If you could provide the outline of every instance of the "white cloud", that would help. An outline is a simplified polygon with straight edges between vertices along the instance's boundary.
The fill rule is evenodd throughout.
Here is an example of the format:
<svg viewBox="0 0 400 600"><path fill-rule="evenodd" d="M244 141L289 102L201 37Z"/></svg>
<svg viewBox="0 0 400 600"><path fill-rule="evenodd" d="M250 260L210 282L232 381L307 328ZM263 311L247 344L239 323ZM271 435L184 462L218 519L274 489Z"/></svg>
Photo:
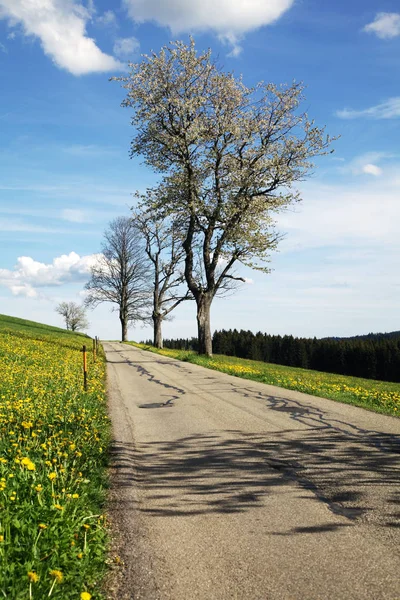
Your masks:
<svg viewBox="0 0 400 600"><path fill-rule="evenodd" d="M396 158L396 155L383 152L367 152L355 158L342 166L338 167L338 171L345 174L360 175L366 174L371 175L378 176L382 174L382 168L377 165L386 159Z"/></svg>
<svg viewBox="0 0 400 600"><path fill-rule="evenodd" d="M96 13L97 12L94 4L94 0L86 0L86 8L84 7L82 7L83 12L91 16L94 16Z"/></svg>
<svg viewBox="0 0 400 600"><path fill-rule="evenodd" d="M79 223L83 223L87 221L84 211L77 209L64 209L61 214L63 219L70 222Z"/></svg>
<svg viewBox="0 0 400 600"><path fill-rule="evenodd" d="M382 169L376 165L370 163L366 163L368 164L363 165L362 170L364 173L376 176L380 176L382 173Z"/></svg>
<svg viewBox="0 0 400 600"><path fill-rule="evenodd" d="M384 39L388 39L400 36L400 13L389 13L381 12L376 15L375 20L371 23L366 25L363 30L367 32L376 34L379 38Z"/></svg>
<svg viewBox="0 0 400 600"><path fill-rule="evenodd" d="M24 222L19 219L0 218L0 232L21 232L43 234L69 234L71 230L43 226L39 225L32 224L31 222ZM4 212L2 208L1 210L2 214Z"/></svg>
<svg viewBox="0 0 400 600"><path fill-rule="evenodd" d="M110 26L111 27L117 27L118 25L117 19L115 14L112 10L108 10L103 13L103 14L95 18L96 23L102 26L106 27Z"/></svg>
<svg viewBox="0 0 400 600"><path fill-rule="evenodd" d="M98 48L94 40L86 35L86 23L91 17L91 11L73 0L0 0L0 17L8 20L10 26L21 24L26 35L31 35L39 38L45 54L49 56L57 66L66 70L75 75L82 75L87 73L119 70L123 67L115 58L104 53Z"/></svg>
<svg viewBox="0 0 400 600"><path fill-rule="evenodd" d="M227 56L235 58L239 56L242 52L242 48L239 43L242 37L231 32L229 33L225 33L218 36L220 41L224 44L231 46L231 50Z"/></svg>
<svg viewBox="0 0 400 600"><path fill-rule="evenodd" d="M135 54L139 51L140 45L139 41L134 37L127 38L121 38L117 39L113 47L113 51L115 55L122 59L129 58L133 60Z"/></svg>
<svg viewBox="0 0 400 600"><path fill-rule="evenodd" d="M9 286L11 291L14 296L24 296L28 298L34 298L38 297L38 294L36 290L29 284L25 284L21 285L11 285Z"/></svg>
<svg viewBox="0 0 400 600"><path fill-rule="evenodd" d="M94 144L85 145L81 144L72 144L74 145L65 146L61 147L62 151L66 153L74 156L85 157L95 157L113 154L118 150L114 147L106 146L102 146Z"/></svg>
<svg viewBox="0 0 400 600"><path fill-rule="evenodd" d="M281 214L277 219L279 232L287 232L287 236L280 244L280 252L291 252L309 248L333 247L346 249L350 252L360 247L379 248L379 252L386 257L399 252L400 246L397 225L400 219L400 205L398 201L400 190L400 181L396 180L399 164L385 169L385 178L373 178L356 186L348 183L333 185L322 185L315 182L304 183L302 191L303 201L295 210Z"/></svg>
<svg viewBox="0 0 400 600"><path fill-rule="evenodd" d="M231 55L236 56L240 53L241 49L238 42L245 33L275 22L293 5L294 0L163 0L122 0L130 16L136 22L141 23L147 21L151 21L163 26L169 27L173 34L190 31L204 31L211 30L218 34L223 42L230 42L233 47Z"/></svg>
<svg viewBox="0 0 400 600"><path fill-rule="evenodd" d="M37 288L59 286L65 283L78 282L88 280L90 269L96 262L98 255L88 255L80 257L77 253L71 252L70 254L57 257L49 264L36 261L31 257L24 256L17 258L17 263L13 270L5 269L0 269L0 284L8 288L15 295L22 295L28 297L38 297Z"/></svg>
<svg viewBox="0 0 400 600"><path fill-rule="evenodd" d="M27 218L28 217L52 219L57 220L64 220L76 223L89 223L92 225L96 224L96 229L83 231L79 228L79 234L88 235L98 235L98 223L104 224L117 216L117 209L105 210L97 208L99 207L84 210L76 209L66 209L32 208L28 206L15 205L6 207L0 205L0 231L28 231L34 233L42 233L71 235L72 231L71 227L61 228L53 228L31 225L32 219L22 229L23 223L14 221L6 216L5 220L1 215L7 215Z"/></svg>
<svg viewBox="0 0 400 600"><path fill-rule="evenodd" d="M400 117L400 96L396 97L390 98L385 102L362 110L345 109L337 111L336 114L339 118L348 119L360 118L387 119Z"/></svg>
<svg viewBox="0 0 400 600"><path fill-rule="evenodd" d="M126 213L132 205L132 188L113 185L108 184L107 182L101 183L92 180L78 179L74 180L70 177L63 180L58 177L54 179L54 183L37 183L36 180L31 181L4 183L0 182L0 191L24 191L36 193L42 196L60 199L68 203L72 196L77 200L93 203L121 207ZM141 186L139 191L145 192L146 186ZM0 232L2 229L4 221L0 220ZM9 225L8 223L4 223L4 231ZM13 228L15 223L10 223ZM67 233L67 230L61 233ZM23 230L27 230L25 226Z"/></svg>

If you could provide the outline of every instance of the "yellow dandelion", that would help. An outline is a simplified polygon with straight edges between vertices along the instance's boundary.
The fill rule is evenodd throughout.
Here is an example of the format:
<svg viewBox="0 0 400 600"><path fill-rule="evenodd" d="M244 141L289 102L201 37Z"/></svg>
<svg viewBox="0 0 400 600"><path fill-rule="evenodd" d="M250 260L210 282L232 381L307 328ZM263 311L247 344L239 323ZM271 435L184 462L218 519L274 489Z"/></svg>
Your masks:
<svg viewBox="0 0 400 600"><path fill-rule="evenodd" d="M90 593L86 592L81 592L81 594L80 596L81 600L90 600L92 597Z"/></svg>
<svg viewBox="0 0 400 600"><path fill-rule="evenodd" d="M51 472L48 476L48 478L52 481L57 478L57 474L55 472Z"/></svg>
<svg viewBox="0 0 400 600"><path fill-rule="evenodd" d="M59 584L63 579L63 573L59 570L52 570L51 569L50 574Z"/></svg>
<svg viewBox="0 0 400 600"><path fill-rule="evenodd" d="M35 583L39 580L39 576L36 572L32 571L29 571L27 574L29 581Z"/></svg>

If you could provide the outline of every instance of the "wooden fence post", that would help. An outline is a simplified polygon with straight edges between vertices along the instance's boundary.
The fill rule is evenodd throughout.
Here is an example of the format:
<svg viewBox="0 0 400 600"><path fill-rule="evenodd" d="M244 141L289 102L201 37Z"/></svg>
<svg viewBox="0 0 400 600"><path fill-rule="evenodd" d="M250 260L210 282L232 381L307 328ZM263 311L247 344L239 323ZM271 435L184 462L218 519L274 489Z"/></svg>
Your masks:
<svg viewBox="0 0 400 600"><path fill-rule="evenodd" d="M84 383L84 390L87 391L87 360L86 345L83 345L82 351L83 355L83 365Z"/></svg>
<svg viewBox="0 0 400 600"><path fill-rule="evenodd" d="M96 341L97 340L93 339L93 361L95 364L96 360Z"/></svg>

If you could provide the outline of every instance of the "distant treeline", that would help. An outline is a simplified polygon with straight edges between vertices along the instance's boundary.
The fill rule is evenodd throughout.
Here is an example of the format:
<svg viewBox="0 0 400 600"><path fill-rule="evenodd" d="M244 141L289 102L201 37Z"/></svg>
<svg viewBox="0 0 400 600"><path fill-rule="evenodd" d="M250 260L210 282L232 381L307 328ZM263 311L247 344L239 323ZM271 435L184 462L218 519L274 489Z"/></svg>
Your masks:
<svg viewBox="0 0 400 600"><path fill-rule="evenodd" d="M163 344L164 348L183 350L190 350L198 352L198 339L194 337L187 339L183 338L175 339L163 339ZM153 341L149 339L144 342L147 345L153 346Z"/></svg>
<svg viewBox="0 0 400 600"><path fill-rule="evenodd" d="M322 339L310 338L297 338L290 335L281 336L234 329L217 331L213 334L213 353L226 355L278 364L347 375L387 381L400 382L400 332L394 332L386 334L371 334L349 338L326 338ZM197 338L187 339L164 340L165 348L184 349L197 351Z"/></svg>

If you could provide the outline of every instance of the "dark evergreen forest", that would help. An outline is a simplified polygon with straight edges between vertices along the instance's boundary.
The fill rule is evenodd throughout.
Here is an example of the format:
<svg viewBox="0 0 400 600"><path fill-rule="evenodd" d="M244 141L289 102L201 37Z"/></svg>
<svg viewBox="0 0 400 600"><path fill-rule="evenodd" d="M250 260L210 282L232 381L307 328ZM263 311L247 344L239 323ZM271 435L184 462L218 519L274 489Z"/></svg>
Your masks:
<svg viewBox="0 0 400 600"><path fill-rule="evenodd" d="M349 338L297 338L290 335L280 336L235 329L216 331L213 336L213 350L214 354L220 354L284 365L365 378L396 382L400 382L400 332L395 332L384 334L371 334ZM197 351L197 338L188 339L164 340L164 347L175 349L187 349Z"/></svg>

